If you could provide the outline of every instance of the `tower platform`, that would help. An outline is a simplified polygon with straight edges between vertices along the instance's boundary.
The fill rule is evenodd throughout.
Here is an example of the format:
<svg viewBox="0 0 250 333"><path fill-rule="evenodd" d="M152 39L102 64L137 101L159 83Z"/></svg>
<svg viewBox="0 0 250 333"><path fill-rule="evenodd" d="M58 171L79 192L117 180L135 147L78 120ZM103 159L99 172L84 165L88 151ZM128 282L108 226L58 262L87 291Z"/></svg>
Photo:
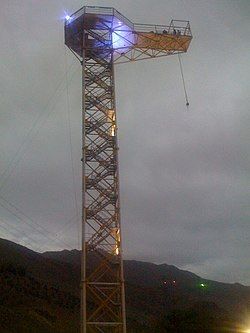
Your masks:
<svg viewBox="0 0 250 333"><path fill-rule="evenodd" d="M139 60L187 52L189 46L192 39L192 35L189 22L190 21L172 20L169 25L138 24L131 21L113 8L85 6L70 16L65 22L65 44L78 56L83 57L83 51L87 57L89 53L93 53L105 56L105 51L107 47L112 48L114 56L114 62L119 63Z"/></svg>

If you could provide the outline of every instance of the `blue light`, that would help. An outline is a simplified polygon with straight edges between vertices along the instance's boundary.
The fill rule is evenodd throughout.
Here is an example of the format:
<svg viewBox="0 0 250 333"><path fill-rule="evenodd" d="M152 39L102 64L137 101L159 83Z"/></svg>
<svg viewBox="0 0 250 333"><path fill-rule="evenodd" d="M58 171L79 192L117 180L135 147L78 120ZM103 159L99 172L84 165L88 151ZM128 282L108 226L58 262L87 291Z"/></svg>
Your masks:
<svg viewBox="0 0 250 333"><path fill-rule="evenodd" d="M118 50L122 50L122 52L126 52L130 49L131 49L134 43L134 35L131 28L127 26L123 25L121 26L117 25L112 34L112 41L113 49ZM117 24L121 23L119 22L115 23Z"/></svg>

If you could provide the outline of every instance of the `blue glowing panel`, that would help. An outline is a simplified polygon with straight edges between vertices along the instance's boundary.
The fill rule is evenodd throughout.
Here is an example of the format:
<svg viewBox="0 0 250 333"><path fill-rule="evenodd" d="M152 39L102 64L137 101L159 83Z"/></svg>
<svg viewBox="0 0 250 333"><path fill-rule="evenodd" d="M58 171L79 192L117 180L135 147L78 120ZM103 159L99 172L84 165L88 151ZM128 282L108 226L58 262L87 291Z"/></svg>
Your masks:
<svg viewBox="0 0 250 333"><path fill-rule="evenodd" d="M133 47L135 40L135 36L133 32L133 27L125 24L117 18L115 17L113 21L112 45L113 49L120 53L125 52L126 52Z"/></svg>
<svg viewBox="0 0 250 333"><path fill-rule="evenodd" d="M86 50L95 50L96 54L104 57L109 54L110 56L110 49L113 49L116 57L134 48L135 42L134 25L120 14L116 14L120 16L118 17L111 15L84 13L80 12L75 14L69 15L65 12L65 33L66 43L73 51L82 56L83 52L83 43L82 45L84 30L89 30L86 41Z"/></svg>

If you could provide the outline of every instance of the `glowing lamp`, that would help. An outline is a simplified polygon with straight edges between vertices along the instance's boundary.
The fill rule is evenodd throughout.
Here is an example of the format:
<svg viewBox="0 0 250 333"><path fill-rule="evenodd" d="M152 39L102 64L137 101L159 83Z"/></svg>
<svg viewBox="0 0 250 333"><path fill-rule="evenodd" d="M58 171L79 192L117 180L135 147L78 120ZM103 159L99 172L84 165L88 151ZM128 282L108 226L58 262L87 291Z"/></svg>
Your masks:
<svg viewBox="0 0 250 333"><path fill-rule="evenodd" d="M207 289L208 287L209 286L205 283L201 282L202 283L199 283L198 287L202 289Z"/></svg>
<svg viewBox="0 0 250 333"><path fill-rule="evenodd" d="M65 16L66 21L68 21L72 18L68 15Z"/></svg>

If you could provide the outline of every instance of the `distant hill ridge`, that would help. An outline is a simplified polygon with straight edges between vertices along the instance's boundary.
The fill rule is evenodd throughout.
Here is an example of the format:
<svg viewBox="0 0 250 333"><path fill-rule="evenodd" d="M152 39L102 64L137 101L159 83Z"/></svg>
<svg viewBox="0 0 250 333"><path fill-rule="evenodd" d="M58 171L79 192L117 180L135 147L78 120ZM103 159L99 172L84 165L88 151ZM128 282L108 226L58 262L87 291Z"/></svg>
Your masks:
<svg viewBox="0 0 250 333"><path fill-rule="evenodd" d="M239 284L228 284L204 279L190 272L181 270L174 266L165 264L160 265L132 260L124 260L126 288L126 302L128 322L128 332L134 333L139 332L179 332L177 326L187 322L192 318L191 322L184 330L189 333L189 326L193 328L190 332L214 332L210 326L219 318L221 322L233 319L240 320L250 308L250 288ZM78 327L79 313L80 251L74 250L65 250L57 252L46 252L41 254L9 241L0 238L0 332L17 333L26 332L23 327L28 322L36 323L33 333L48 332L76 333ZM200 329L200 318L210 318L206 325L210 325L208 331ZM65 322L65 318L71 318L70 324ZM180 318L177 325L176 318ZM183 332L183 325L179 331ZM16 317L19 312L20 316Z"/></svg>

